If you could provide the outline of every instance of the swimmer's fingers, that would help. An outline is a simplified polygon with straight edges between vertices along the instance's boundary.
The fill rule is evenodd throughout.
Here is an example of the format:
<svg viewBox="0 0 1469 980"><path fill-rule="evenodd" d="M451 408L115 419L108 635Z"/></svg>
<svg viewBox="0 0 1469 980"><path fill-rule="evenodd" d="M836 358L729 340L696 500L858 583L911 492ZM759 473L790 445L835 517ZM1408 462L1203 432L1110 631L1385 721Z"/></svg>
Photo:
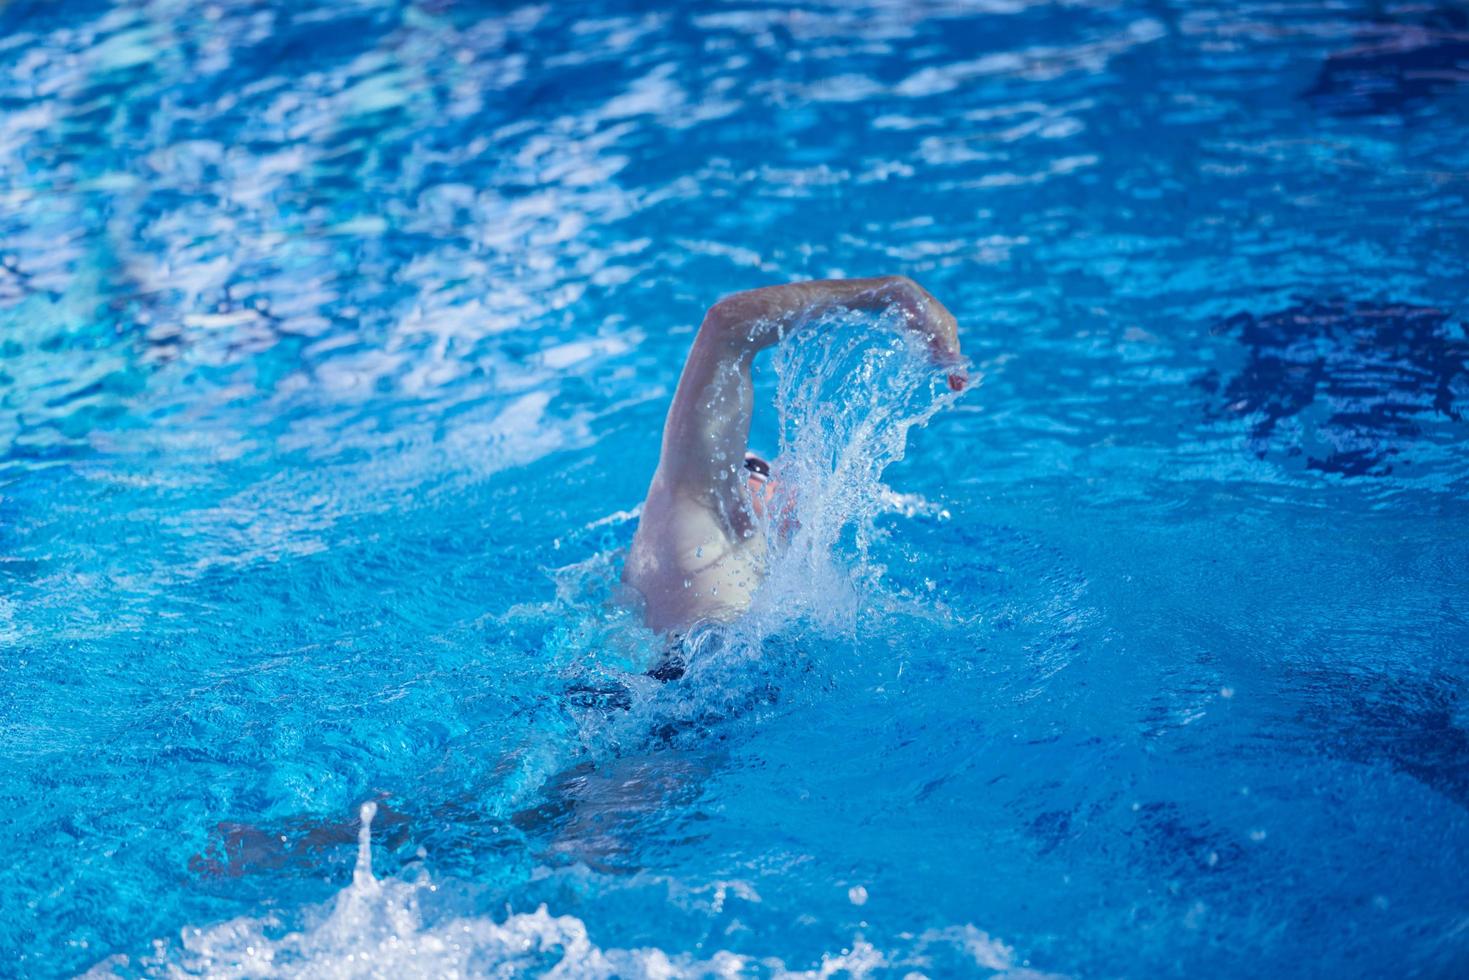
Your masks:
<svg viewBox="0 0 1469 980"><path fill-rule="evenodd" d="M967 363L960 351L957 335L957 324L953 317L945 309L942 314L947 322L938 325L938 329L931 329L924 332L930 355L937 364L947 370L947 382L952 391L962 391L968 383Z"/></svg>

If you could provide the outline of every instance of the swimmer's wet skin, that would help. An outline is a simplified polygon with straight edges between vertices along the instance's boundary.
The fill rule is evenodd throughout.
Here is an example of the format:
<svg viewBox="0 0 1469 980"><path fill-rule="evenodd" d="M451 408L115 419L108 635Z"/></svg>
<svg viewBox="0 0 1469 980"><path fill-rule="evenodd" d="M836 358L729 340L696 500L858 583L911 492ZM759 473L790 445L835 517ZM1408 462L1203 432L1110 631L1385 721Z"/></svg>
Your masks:
<svg viewBox="0 0 1469 980"><path fill-rule="evenodd" d="M756 289L725 297L708 310L687 359L665 423L660 459L641 511L640 521L622 577L642 595L646 625L660 633L681 632L703 621L729 621L745 610L760 582L767 547L756 513L769 491L767 464L747 452L752 406L751 364L755 354L773 345L806 322L835 310L899 310L906 328L922 337L938 363L952 365L948 384L957 391L965 385L955 318L938 300L906 276L814 281Z"/></svg>

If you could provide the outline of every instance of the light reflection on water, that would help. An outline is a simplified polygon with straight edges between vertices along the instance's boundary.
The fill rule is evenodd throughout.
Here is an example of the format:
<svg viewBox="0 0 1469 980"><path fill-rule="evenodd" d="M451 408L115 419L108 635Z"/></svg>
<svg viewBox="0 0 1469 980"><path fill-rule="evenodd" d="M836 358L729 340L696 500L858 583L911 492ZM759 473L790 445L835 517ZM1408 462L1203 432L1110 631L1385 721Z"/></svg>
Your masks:
<svg viewBox="0 0 1469 980"><path fill-rule="evenodd" d="M0 8L0 776L11 860L0 872L0 944L25 976L74 973L116 953L138 969L154 938L270 912L299 930L349 882L356 805L377 798L384 885L412 891L418 862L439 890L418 939L462 918L494 944L531 925L608 950L653 950L688 969L722 949L752 970L848 967L1098 974L1216 973L1224 950L1276 972L1447 972L1463 958L1465 547L1465 279L1469 161L1460 15L1452 6L993 2L509 6L462 2L12 2ZM612 591L676 375L702 310L721 293L794 277L910 273L953 308L982 386L933 419L885 476L911 512L874 512L865 552L838 535L835 575L874 579L852 628L775 630L760 660L723 663L705 691L639 679L653 650ZM256 848L208 874L196 860L233 839ZM780 428L767 412L754 441L773 450Z"/></svg>

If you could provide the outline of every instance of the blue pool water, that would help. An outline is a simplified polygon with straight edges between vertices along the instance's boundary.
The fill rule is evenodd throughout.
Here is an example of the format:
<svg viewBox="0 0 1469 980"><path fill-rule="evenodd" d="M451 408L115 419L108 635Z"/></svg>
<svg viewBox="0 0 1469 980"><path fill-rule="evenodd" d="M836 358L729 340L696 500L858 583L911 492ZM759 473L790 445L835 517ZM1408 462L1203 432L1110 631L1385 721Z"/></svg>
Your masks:
<svg viewBox="0 0 1469 980"><path fill-rule="evenodd" d="M0 974L26 976L710 975L1453 976L1469 968L1469 138L1469 14L1454 4L1347 2L895 0L521 5L447 0L9 0L0 22ZM800 480L795 531L747 620L704 641L684 679L663 686L642 675L660 653L616 587L676 377L705 306L726 292L800 277L911 274L954 310L977 386L950 398L877 322L795 340L760 366L755 444Z"/></svg>

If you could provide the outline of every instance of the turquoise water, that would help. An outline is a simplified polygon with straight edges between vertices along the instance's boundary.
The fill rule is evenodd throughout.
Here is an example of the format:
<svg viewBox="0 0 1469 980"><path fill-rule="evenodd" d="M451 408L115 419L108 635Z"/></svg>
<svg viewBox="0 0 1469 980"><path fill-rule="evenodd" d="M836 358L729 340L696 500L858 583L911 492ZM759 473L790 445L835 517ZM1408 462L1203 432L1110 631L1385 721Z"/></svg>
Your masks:
<svg viewBox="0 0 1469 980"><path fill-rule="evenodd" d="M688 975L1457 976L1469 961L1469 448L1469 127L1469 18L1460 7L1402 3L910 2L512 5L431 0L11 2L0 7L0 903L0 975ZM704 308L726 292L800 277L911 274L955 311L976 386L950 398L878 321L798 338L760 366L754 445L795 476L797 523L751 616L701 644L684 679L664 685L643 675L662 653L616 588L674 383Z"/></svg>

